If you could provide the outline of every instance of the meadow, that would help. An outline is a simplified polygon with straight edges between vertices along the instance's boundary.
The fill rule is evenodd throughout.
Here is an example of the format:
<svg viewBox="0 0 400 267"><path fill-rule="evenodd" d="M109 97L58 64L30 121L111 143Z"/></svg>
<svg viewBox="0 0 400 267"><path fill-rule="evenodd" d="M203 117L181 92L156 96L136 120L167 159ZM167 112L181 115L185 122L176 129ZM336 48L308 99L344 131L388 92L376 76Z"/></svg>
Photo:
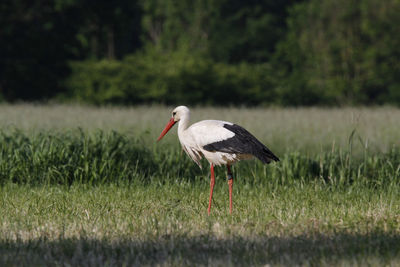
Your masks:
<svg viewBox="0 0 400 267"><path fill-rule="evenodd" d="M182 151L174 129L159 143L154 142L170 116L171 108L162 106L118 107L94 107L70 105L3 104L0 108L0 266L43 265L81 265L85 266L144 265L263 265L346 266L350 265L395 266L400 265L400 109L391 107L361 108L193 108L191 122L210 118L232 121L248 129L280 157L281 161L266 166L255 160L237 163L234 167L234 210L231 216L228 210L228 189L224 168L216 168L216 183L211 216L207 215L209 187L209 171L207 162L203 161L203 169L199 169Z"/></svg>

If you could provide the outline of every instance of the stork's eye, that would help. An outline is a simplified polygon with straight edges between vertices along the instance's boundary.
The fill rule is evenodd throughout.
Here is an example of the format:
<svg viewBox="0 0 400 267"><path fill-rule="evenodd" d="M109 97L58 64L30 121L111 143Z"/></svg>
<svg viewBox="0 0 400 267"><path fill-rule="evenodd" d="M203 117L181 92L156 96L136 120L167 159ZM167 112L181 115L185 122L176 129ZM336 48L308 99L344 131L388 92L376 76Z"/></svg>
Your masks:
<svg viewBox="0 0 400 267"><path fill-rule="evenodd" d="M172 115L175 116L176 114L176 112L173 112Z"/></svg>

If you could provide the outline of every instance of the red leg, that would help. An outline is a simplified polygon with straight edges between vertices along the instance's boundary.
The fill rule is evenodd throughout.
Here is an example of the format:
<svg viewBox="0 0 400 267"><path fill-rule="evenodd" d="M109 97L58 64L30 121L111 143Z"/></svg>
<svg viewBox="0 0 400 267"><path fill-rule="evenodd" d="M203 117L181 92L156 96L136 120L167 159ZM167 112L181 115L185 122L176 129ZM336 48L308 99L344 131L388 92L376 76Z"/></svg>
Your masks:
<svg viewBox="0 0 400 267"><path fill-rule="evenodd" d="M227 165L228 177L229 193L229 200L230 214L232 214L233 206L232 199L233 183L233 176L229 165Z"/></svg>
<svg viewBox="0 0 400 267"><path fill-rule="evenodd" d="M209 205L208 208L208 215L210 214L212 199L214 186L215 184L214 167L212 163L211 165L211 172L210 189Z"/></svg>

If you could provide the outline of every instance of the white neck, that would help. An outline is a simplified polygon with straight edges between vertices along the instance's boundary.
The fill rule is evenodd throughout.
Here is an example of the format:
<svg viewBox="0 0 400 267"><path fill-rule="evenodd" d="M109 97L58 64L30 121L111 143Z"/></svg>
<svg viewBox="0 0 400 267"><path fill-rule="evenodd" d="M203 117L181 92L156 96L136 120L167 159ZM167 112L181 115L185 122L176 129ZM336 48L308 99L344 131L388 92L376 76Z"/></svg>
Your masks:
<svg viewBox="0 0 400 267"><path fill-rule="evenodd" d="M189 125L190 115L191 114L187 113L183 115L180 119L178 123L178 135L182 133L187 129Z"/></svg>

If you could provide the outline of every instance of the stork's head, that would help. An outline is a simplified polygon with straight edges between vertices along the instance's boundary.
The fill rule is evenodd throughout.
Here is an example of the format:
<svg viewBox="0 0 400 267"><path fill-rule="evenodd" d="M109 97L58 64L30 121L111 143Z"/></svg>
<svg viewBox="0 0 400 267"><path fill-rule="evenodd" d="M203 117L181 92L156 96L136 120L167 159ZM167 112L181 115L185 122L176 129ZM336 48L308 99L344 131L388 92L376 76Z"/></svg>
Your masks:
<svg viewBox="0 0 400 267"><path fill-rule="evenodd" d="M182 119L182 118L187 117L190 115L190 110L185 106L177 106L172 112L172 116L171 118L158 138L157 141L161 140L164 135L171 129L174 124Z"/></svg>
<svg viewBox="0 0 400 267"><path fill-rule="evenodd" d="M173 118L175 122L177 122L182 118L185 116L188 116L190 114L190 110L185 106L177 106L172 112L172 118Z"/></svg>

